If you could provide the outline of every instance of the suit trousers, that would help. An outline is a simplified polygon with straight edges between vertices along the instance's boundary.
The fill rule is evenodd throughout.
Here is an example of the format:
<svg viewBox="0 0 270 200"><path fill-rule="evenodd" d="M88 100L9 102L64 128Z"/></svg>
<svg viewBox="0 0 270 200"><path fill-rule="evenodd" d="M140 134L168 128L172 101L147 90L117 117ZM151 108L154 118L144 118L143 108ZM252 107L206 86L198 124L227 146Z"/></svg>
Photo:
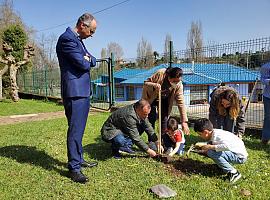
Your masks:
<svg viewBox="0 0 270 200"><path fill-rule="evenodd" d="M262 140L270 140L270 98L268 98L264 96L263 95L264 111L264 120L262 134Z"/></svg>
<svg viewBox="0 0 270 200"><path fill-rule="evenodd" d="M84 133L87 120L90 106L90 97L73 97L69 98L64 98L63 101L65 110L65 114L68 122L67 141L68 166L68 169L71 171L77 172L81 170L81 163L84 162L83 155L82 139Z"/></svg>

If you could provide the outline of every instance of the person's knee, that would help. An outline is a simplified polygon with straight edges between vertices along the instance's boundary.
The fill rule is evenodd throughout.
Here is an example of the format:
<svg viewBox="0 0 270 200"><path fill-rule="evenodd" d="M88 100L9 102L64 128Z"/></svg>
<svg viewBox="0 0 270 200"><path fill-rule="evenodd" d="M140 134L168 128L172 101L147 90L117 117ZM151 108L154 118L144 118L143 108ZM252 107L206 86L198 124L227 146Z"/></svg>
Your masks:
<svg viewBox="0 0 270 200"><path fill-rule="evenodd" d="M220 153L215 151L216 150L208 150L207 152L207 156L213 159L213 160L217 160L220 156Z"/></svg>

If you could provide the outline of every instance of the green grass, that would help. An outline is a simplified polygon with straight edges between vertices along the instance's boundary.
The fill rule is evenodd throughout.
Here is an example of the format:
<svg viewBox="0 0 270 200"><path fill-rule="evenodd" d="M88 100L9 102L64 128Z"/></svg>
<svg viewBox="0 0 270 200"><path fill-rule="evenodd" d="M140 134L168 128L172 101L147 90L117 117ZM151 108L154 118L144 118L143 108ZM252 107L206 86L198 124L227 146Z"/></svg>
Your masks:
<svg viewBox="0 0 270 200"><path fill-rule="evenodd" d="M63 106L57 104L52 102L39 101L35 100L30 100L20 99L19 102L13 102L10 100L6 100L0 101L0 116L16 115L21 114L39 113L46 112L50 112L59 111L63 110Z"/></svg>
<svg viewBox="0 0 270 200"><path fill-rule="evenodd" d="M213 164L212 160L193 153L188 160L182 158L170 165L166 165L150 158L142 157L133 157L126 156L120 160L113 159L110 155L110 145L100 140L100 129L109 114L99 113L94 115L89 116L83 142L84 150L84 156L86 160L95 160L99 162L99 167L84 170L84 173L90 178L90 182L85 185L73 183L66 175L67 171L66 167L66 134L67 124L65 118L51 120L0 126L0 199L96 199L100 200L115 199L139 199L143 200L148 199L155 199L155 196L149 192L149 188L157 184L164 184L175 190L178 193L175 199L269 199L270 193L270 152L269 147L264 147L259 143L259 139L248 137L244 138L249 154L249 158L246 164L235 166L242 173L243 178L233 185L223 180L219 169ZM200 139L192 132L192 136L186 138L187 142L186 149L192 143ZM247 189L253 194L249 197L243 197L240 193L240 189Z"/></svg>

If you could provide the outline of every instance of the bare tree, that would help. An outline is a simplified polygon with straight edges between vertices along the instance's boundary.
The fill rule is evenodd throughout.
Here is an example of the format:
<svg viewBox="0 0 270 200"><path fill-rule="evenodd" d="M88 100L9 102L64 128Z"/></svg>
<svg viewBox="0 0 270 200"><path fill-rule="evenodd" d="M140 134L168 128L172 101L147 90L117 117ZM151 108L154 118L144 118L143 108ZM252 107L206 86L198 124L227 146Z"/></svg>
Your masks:
<svg viewBox="0 0 270 200"><path fill-rule="evenodd" d="M103 61L100 63L99 70L98 69L99 73L103 74L105 74L103 73L108 71L106 62L104 61ZM101 53L101 59L105 59L107 56L106 57L107 52L106 48L102 48Z"/></svg>
<svg viewBox="0 0 270 200"><path fill-rule="evenodd" d="M165 39L164 48L164 62L169 62L170 47L170 41L172 41L172 38L170 34L167 34Z"/></svg>
<svg viewBox="0 0 270 200"><path fill-rule="evenodd" d="M188 33L187 40L187 48L190 52L190 56L191 60L198 61L198 60L202 55L202 48L203 44L202 33L202 26L200 21L196 21L198 22L193 22L191 23L191 27Z"/></svg>
<svg viewBox="0 0 270 200"><path fill-rule="evenodd" d="M107 52L106 48L102 48L101 53L101 59L103 59L107 57Z"/></svg>
<svg viewBox="0 0 270 200"><path fill-rule="evenodd" d="M13 0L4 0L0 7L0 29L4 29L5 28L11 24L21 24L22 26L22 21L18 14L16 13L15 12L13 8Z"/></svg>
<svg viewBox="0 0 270 200"><path fill-rule="evenodd" d="M138 66L142 67L143 68L148 68L153 66L154 62L154 56L151 43L146 40L142 37L141 41L138 43L137 48L137 60Z"/></svg>
<svg viewBox="0 0 270 200"><path fill-rule="evenodd" d="M117 43L116 42L112 42L108 44L107 47L107 56L110 57L111 53L115 53L114 54L116 60L121 60L124 54L123 51L122 47Z"/></svg>
<svg viewBox="0 0 270 200"><path fill-rule="evenodd" d="M107 45L107 56L110 57L112 52L114 54L115 64L115 70L119 70L121 67L120 65L122 64L123 60L122 58L124 53L123 54L123 50L122 48L119 44L115 42L112 42Z"/></svg>
<svg viewBox="0 0 270 200"><path fill-rule="evenodd" d="M41 69L45 68L49 69L53 69L58 67L56 56L55 49L57 38L55 34L52 34L48 36L46 36L43 34L42 34L39 40L39 42L38 44L36 43L33 45L35 50L35 55L33 59L33 65L37 68Z"/></svg>
<svg viewBox="0 0 270 200"><path fill-rule="evenodd" d="M149 68L153 66L154 64L155 58L154 60L154 55L151 43L148 43L146 49L146 64L147 68Z"/></svg>

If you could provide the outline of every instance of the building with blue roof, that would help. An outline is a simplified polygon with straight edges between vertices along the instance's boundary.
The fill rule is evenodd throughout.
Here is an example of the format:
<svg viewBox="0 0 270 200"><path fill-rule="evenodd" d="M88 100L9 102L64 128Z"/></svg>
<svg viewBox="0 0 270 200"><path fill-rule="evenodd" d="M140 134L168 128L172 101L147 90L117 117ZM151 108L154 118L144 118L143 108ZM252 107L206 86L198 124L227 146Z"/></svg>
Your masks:
<svg viewBox="0 0 270 200"><path fill-rule="evenodd" d="M209 101L209 96L215 87L221 83L231 86L238 90L239 94L243 97L248 97L254 84L259 77L259 72L247 69L237 66L229 64L225 64L184 63L172 64L172 66L182 68L183 72L183 79L185 102L187 105L205 101L205 102ZM115 101L123 101L136 100L141 98L143 84L146 79L154 74L158 70L162 68L167 68L168 64L162 64L149 69L128 69L126 68L119 71L115 72L114 76L115 86ZM108 92L108 87L109 86L95 83L96 79L93 83L98 88L103 88L105 87ZM261 86L259 85L255 94L255 99L261 92ZM95 94L98 99L98 94L97 89ZM104 76L103 79L108 79L108 76Z"/></svg>

